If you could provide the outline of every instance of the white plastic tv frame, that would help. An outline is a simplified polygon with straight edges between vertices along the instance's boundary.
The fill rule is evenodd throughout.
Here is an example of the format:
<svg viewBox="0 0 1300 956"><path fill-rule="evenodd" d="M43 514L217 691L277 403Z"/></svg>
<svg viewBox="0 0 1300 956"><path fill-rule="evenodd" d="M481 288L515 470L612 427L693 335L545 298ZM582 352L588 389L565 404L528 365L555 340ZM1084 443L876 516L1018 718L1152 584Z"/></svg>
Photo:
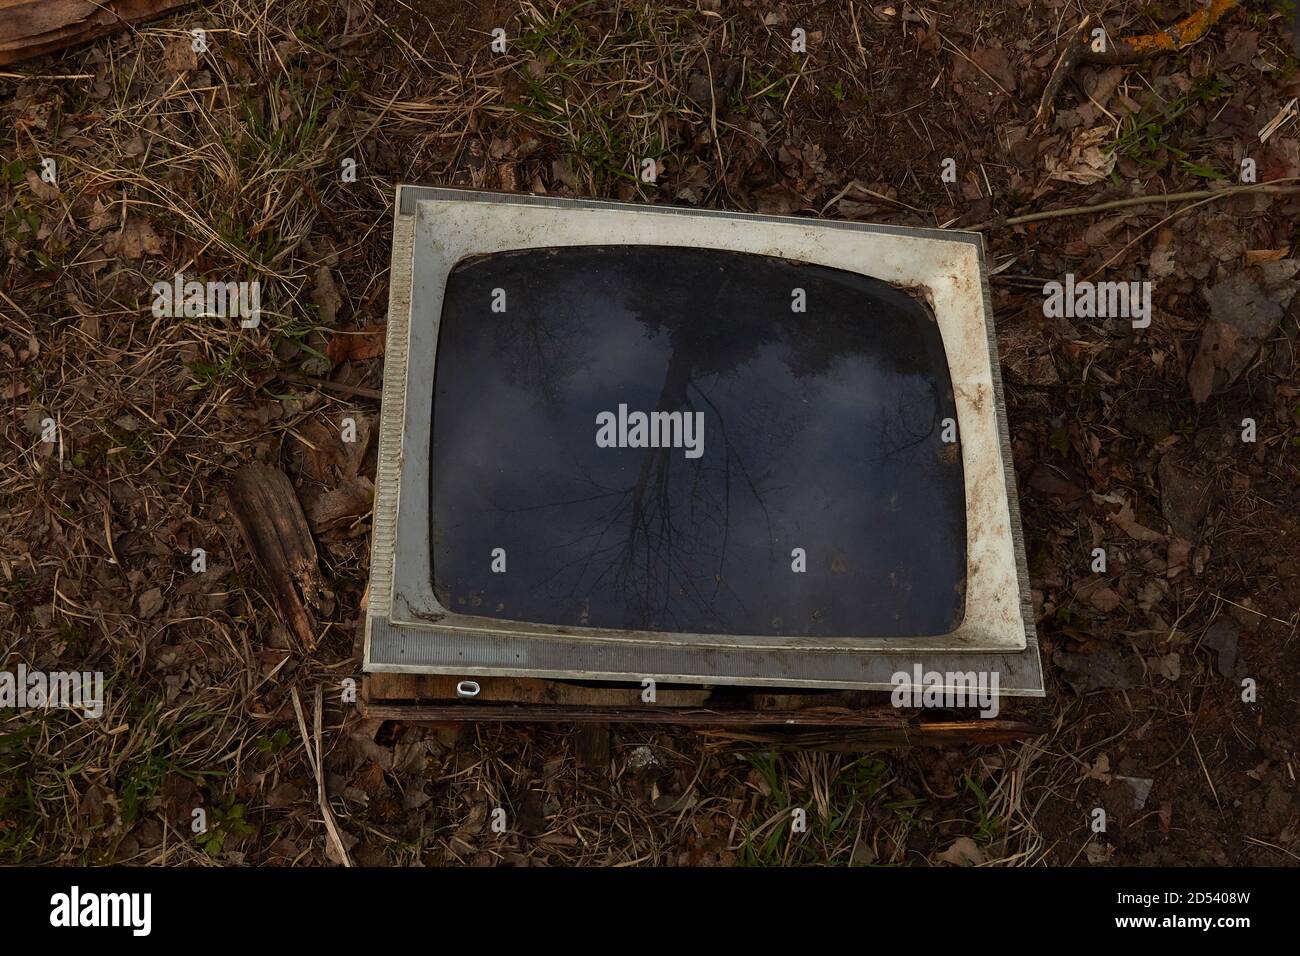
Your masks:
<svg viewBox="0 0 1300 956"><path fill-rule="evenodd" d="M889 690L899 672L950 675L997 672L1000 695L1043 696L1043 679L1033 618L981 237L973 233L403 185L397 189L364 659L365 672L435 673L467 678L501 675L618 681ZM866 634L829 638L683 634L553 626L460 614L440 606L433 589L429 487L433 382L443 295L449 272L464 258L538 247L625 244L678 245L781 257L864 274L923 294L938 322L954 389L964 470L967 519L967 570L965 619L951 634L885 639Z"/></svg>

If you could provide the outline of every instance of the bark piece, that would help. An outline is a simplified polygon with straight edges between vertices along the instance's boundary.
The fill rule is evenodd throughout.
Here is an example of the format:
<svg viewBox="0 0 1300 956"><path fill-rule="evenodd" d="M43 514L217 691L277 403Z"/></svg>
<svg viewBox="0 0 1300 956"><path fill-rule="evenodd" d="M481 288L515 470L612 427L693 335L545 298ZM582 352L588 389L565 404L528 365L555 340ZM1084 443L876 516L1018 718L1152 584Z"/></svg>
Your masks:
<svg viewBox="0 0 1300 956"><path fill-rule="evenodd" d="M129 25L190 4L193 0L0 0L0 65L12 64L124 29Z"/></svg>
<svg viewBox="0 0 1300 956"><path fill-rule="evenodd" d="M316 620L314 612L319 610L324 593L324 583L314 542L300 503L287 476L277 468L253 462L236 473L229 492L231 507L245 542L267 586L282 621L307 651L313 650L316 643Z"/></svg>

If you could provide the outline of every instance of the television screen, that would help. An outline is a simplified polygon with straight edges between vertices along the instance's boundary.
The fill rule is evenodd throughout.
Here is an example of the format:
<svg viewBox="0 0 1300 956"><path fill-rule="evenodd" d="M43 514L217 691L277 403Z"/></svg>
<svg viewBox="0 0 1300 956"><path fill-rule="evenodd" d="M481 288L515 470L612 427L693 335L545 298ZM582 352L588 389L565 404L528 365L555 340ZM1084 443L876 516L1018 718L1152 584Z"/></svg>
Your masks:
<svg viewBox="0 0 1300 956"><path fill-rule="evenodd" d="M957 416L939 329L925 304L907 293L866 275L770 257L696 248L621 245L529 249L467 259L450 272L443 303L434 380L430 532L435 593L444 608L487 617L561 625L699 634L911 636L946 633L961 623L965 591L966 535L962 461L955 441L942 441L943 422Z"/></svg>

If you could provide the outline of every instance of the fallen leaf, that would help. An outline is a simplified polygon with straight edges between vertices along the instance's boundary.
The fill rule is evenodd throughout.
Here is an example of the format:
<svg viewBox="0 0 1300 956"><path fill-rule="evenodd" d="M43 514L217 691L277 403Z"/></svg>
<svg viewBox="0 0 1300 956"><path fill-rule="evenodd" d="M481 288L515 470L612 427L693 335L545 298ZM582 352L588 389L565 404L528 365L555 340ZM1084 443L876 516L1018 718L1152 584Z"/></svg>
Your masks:
<svg viewBox="0 0 1300 956"><path fill-rule="evenodd" d="M1148 665L1154 671L1170 681L1177 681L1181 675L1181 659L1178 653L1174 652L1148 659Z"/></svg>
<svg viewBox="0 0 1300 956"><path fill-rule="evenodd" d="M1170 541L1168 548L1166 560L1167 567L1166 576L1171 579L1186 571L1191 548L1191 543L1183 538L1175 536Z"/></svg>
<svg viewBox="0 0 1300 956"><path fill-rule="evenodd" d="M868 220L878 215L881 207L871 203L865 203L847 199L840 199L837 204L836 209L841 218L853 220Z"/></svg>
<svg viewBox="0 0 1300 956"><path fill-rule="evenodd" d="M306 515L314 532L320 536L328 532L338 532L342 537L353 537L366 532L359 519L370 513L374 495L374 485L365 477L355 477L339 487L324 494L309 505Z"/></svg>
<svg viewBox="0 0 1300 956"><path fill-rule="evenodd" d="M1162 513L1178 536L1194 542L1199 539L1199 528L1215 498L1213 480L1188 469L1170 453L1162 458L1157 469L1160 488Z"/></svg>
<svg viewBox="0 0 1300 956"><path fill-rule="evenodd" d="M1150 257L1150 274L1152 279L1167 277L1175 272L1175 265L1173 254L1174 232L1168 227L1162 227L1157 234L1157 238Z"/></svg>
<svg viewBox="0 0 1300 956"><path fill-rule="evenodd" d="M107 206L97 197L93 205L91 214L87 222L87 229L96 232L100 232L112 225L114 221L111 206Z"/></svg>
<svg viewBox="0 0 1300 956"><path fill-rule="evenodd" d="M1076 134L1070 144L1067 155L1063 160L1048 155L1046 162L1049 179L1085 185L1101 181L1109 177L1117 161L1117 151L1106 151L1104 146L1110 135L1107 127L1099 126Z"/></svg>
<svg viewBox="0 0 1300 956"><path fill-rule="evenodd" d="M165 46L162 61L165 67L173 73L194 70L198 65L198 56L193 47L193 38L187 33L172 38Z"/></svg>
<svg viewBox="0 0 1300 956"><path fill-rule="evenodd" d="M1125 502L1120 511L1110 516L1110 520L1134 540L1152 542L1161 542L1165 541L1165 535L1148 528L1138 523L1129 504Z"/></svg>
<svg viewBox="0 0 1300 956"><path fill-rule="evenodd" d="M312 302L317 306L321 320L326 325L333 325L337 318L338 311L342 304L342 298L338 291L330 269L325 265L319 265L316 271L315 281L311 295Z"/></svg>
<svg viewBox="0 0 1300 956"><path fill-rule="evenodd" d="M1061 498L1068 502L1072 502L1082 498L1084 493L1081 487L1060 475L1054 470L1046 466L1040 465L1031 474L1029 480L1030 487L1043 494Z"/></svg>
<svg viewBox="0 0 1300 956"><path fill-rule="evenodd" d="M121 256L130 259L140 259L144 254L155 255L163 254L162 242L149 221L142 217L130 217L122 228L107 235L104 242L104 251L110 255Z"/></svg>
<svg viewBox="0 0 1300 956"><path fill-rule="evenodd" d="M1300 259L1266 262L1230 277L1212 287L1207 294L1212 318L1205 328L1188 373L1188 383L1194 402L1203 403L1213 392L1226 390L1248 366L1264 341L1271 337L1300 285L1294 277L1300 268Z"/></svg>
<svg viewBox="0 0 1300 956"><path fill-rule="evenodd" d="M44 201L52 200L60 196L60 191L56 185L45 182L35 169L27 169L25 177L27 184L37 199Z"/></svg>
<svg viewBox="0 0 1300 956"><path fill-rule="evenodd" d="M1008 94L1015 92L1017 84L1015 72L1004 49L996 46L976 48L971 54L971 60L985 73Z"/></svg>
<svg viewBox="0 0 1300 956"><path fill-rule="evenodd" d="M552 174L554 178L570 189L577 190L581 188L581 181L574 169L572 157L567 154L561 158L552 161Z"/></svg>
<svg viewBox="0 0 1300 956"><path fill-rule="evenodd" d="M778 183L759 189L753 194L758 212L771 215L788 215L803 206L803 198L793 189L784 183Z"/></svg>
<svg viewBox="0 0 1300 956"><path fill-rule="evenodd" d="M1167 597L1167 589L1163 582L1156 578L1150 578L1140 585L1137 596L1137 605L1140 610L1150 612Z"/></svg>
<svg viewBox="0 0 1300 956"><path fill-rule="evenodd" d="M1085 771L1080 779L1092 779L1100 781L1104 783L1109 783L1111 779L1109 757L1105 754L1101 754L1097 758Z"/></svg>
<svg viewBox="0 0 1300 956"><path fill-rule="evenodd" d="M1090 864L1100 865L1108 863L1114 852L1114 848L1108 845L1095 842L1088 844L1085 850L1085 855Z"/></svg>
<svg viewBox="0 0 1300 956"><path fill-rule="evenodd" d="M938 854L938 860L955 866L979 865L985 862L985 855L972 838L963 836L956 839L948 849Z"/></svg>
<svg viewBox="0 0 1300 956"><path fill-rule="evenodd" d="M1090 578L1080 581L1074 588L1075 595L1104 613L1109 613L1119 607L1122 602L1121 596L1100 578Z"/></svg>
<svg viewBox="0 0 1300 956"><path fill-rule="evenodd" d="M385 348L386 334L386 325L381 324L369 326L355 332L335 332L326 349L326 353L330 360L336 364L346 361L371 359L383 356Z"/></svg>
<svg viewBox="0 0 1300 956"><path fill-rule="evenodd" d="M1125 784L1133 793L1133 808L1139 811L1143 808L1154 784L1154 780L1150 778L1143 778L1124 776L1115 776L1115 782Z"/></svg>
<svg viewBox="0 0 1300 956"><path fill-rule="evenodd" d="M138 612L141 618L148 619L157 614L162 607L164 602L161 590L157 588L153 588L141 595L138 604Z"/></svg>
<svg viewBox="0 0 1300 956"><path fill-rule="evenodd" d="M1221 615L1210 624L1203 640L1205 645L1215 650L1217 655L1217 667L1220 674L1230 679L1236 676L1239 664L1238 647L1240 628L1233 619L1225 615Z"/></svg>

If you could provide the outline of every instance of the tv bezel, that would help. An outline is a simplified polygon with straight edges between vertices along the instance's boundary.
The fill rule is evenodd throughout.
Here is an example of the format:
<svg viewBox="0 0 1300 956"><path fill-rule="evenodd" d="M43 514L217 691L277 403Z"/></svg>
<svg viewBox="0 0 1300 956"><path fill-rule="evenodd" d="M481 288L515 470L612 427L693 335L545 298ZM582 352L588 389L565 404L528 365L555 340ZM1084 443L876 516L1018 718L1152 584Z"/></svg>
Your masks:
<svg viewBox="0 0 1300 956"><path fill-rule="evenodd" d="M523 675L595 679L875 689L890 687L892 674L917 662L940 673L998 669L1003 694L1042 695L1042 678L1030 600L980 234L974 233L429 187L401 186L396 204L364 666L366 670L474 675ZM966 608L961 626L949 634L885 638L867 634L821 637L696 634L554 626L461 614L440 606L433 591L429 487L433 389L443 292L452 268L468 257L558 245L683 245L779 257L853 271L907 288L925 298L940 328L956 401L967 509Z"/></svg>

